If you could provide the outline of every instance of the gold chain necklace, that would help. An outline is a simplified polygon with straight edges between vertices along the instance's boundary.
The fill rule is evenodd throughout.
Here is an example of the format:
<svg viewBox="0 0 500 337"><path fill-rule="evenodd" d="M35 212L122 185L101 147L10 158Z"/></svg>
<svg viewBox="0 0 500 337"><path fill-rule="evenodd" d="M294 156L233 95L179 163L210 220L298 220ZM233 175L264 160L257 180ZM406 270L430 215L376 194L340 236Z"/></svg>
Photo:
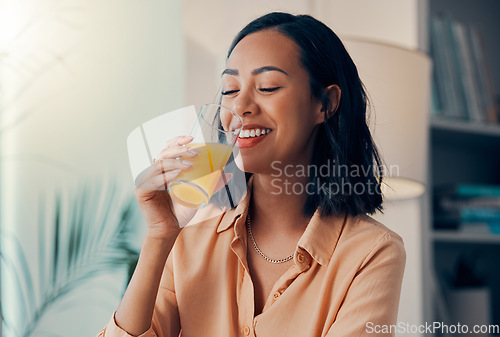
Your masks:
<svg viewBox="0 0 500 337"><path fill-rule="evenodd" d="M277 264L286 262L292 259L294 255L294 253L287 257L282 259L272 259L268 257L259 249L251 231L250 214L250 210L248 210L246 225L247 223L247 229L249 236L256 251L259 255L267 261L271 263Z"/></svg>

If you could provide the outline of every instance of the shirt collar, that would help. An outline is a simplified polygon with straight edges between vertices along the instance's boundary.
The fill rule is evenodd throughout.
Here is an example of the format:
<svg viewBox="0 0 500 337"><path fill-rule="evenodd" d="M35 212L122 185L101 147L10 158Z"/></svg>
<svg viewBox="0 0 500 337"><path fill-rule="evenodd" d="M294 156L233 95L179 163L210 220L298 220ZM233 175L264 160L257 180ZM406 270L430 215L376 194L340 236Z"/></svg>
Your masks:
<svg viewBox="0 0 500 337"><path fill-rule="evenodd" d="M328 264L332 256L342 232L346 224L347 216L327 216L321 217L318 208L313 215L297 245L307 251L318 263L324 266Z"/></svg>
<svg viewBox="0 0 500 337"><path fill-rule="evenodd" d="M318 208L311 218L303 234L299 240L297 245L303 249L321 265L327 265L331 258L341 234L346 224L348 217L345 215L333 216L335 215L321 217ZM242 198L237 207L229 210L225 213L220 222L217 229L217 233L224 231L233 226L238 219L242 217L245 218L247 213L251 194L253 175L247 185L247 192Z"/></svg>

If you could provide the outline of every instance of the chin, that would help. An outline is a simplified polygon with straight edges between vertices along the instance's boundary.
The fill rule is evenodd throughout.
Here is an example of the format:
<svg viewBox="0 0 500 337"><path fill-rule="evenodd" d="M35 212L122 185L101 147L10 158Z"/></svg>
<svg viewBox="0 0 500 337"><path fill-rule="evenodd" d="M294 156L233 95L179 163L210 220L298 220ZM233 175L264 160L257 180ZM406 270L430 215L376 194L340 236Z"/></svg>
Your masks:
<svg viewBox="0 0 500 337"><path fill-rule="evenodd" d="M236 165L241 171L251 173L255 173L255 169L256 169L255 165L250 164L249 162L244 160L242 157L241 153L241 151L235 159L235 163Z"/></svg>
<svg viewBox="0 0 500 337"><path fill-rule="evenodd" d="M239 154L235 157L234 161L236 165L241 171L246 172L245 169L242 158L241 157L241 153L237 153Z"/></svg>
<svg viewBox="0 0 500 337"><path fill-rule="evenodd" d="M234 161L236 165L241 171L249 173L258 173L266 171L270 170L269 169L269 165L265 165L264 166L262 162L251 162L250 160L246 160L242 158L241 152L235 157Z"/></svg>

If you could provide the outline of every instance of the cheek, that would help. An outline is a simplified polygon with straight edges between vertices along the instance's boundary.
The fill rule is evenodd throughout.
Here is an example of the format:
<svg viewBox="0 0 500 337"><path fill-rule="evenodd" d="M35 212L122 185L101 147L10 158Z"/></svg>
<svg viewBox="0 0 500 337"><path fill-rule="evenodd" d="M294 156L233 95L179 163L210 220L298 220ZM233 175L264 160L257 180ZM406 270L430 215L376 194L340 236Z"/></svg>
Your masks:
<svg viewBox="0 0 500 337"><path fill-rule="evenodd" d="M287 119L283 120L278 131L277 135L282 149L286 151L301 151L308 138L311 131L309 125L303 121L303 117L295 111L290 111Z"/></svg>
<svg viewBox="0 0 500 337"><path fill-rule="evenodd" d="M220 113L220 117L222 128L226 131L233 130L241 128L241 120L230 112L226 110L222 110Z"/></svg>
<svg viewBox="0 0 500 337"><path fill-rule="evenodd" d="M314 113L310 105L300 103L290 107L286 111L281 118L282 124L286 130L290 130L293 134L301 136L307 136L306 133L310 131L314 127L315 123Z"/></svg>
<svg viewBox="0 0 500 337"><path fill-rule="evenodd" d="M296 106L294 110L289 111L289 118L283 120L281 133L283 132L281 139L288 144L303 150L304 145L310 142L310 138L317 123L314 117L314 112L310 105L303 105L302 107Z"/></svg>
<svg viewBox="0 0 500 337"><path fill-rule="evenodd" d="M222 96L221 103L219 103L223 106L230 108L232 107L232 102L231 104L230 98L228 98L224 96Z"/></svg>
<svg viewBox="0 0 500 337"><path fill-rule="evenodd" d="M275 107L279 108L275 110L281 120L286 119L287 126L296 128L307 129L311 128L316 124L318 115L317 111L319 108L318 104L311 99L309 89L301 87L290 91Z"/></svg>

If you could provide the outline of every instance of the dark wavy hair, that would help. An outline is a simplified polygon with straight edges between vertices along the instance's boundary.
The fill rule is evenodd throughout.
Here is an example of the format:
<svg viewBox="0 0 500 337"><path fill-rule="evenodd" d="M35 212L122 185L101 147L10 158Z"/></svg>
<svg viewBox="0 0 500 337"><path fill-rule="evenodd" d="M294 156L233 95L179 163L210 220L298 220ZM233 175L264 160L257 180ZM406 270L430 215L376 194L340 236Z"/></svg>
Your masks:
<svg viewBox="0 0 500 337"><path fill-rule="evenodd" d="M374 143L366 121L367 96L354 63L339 38L328 26L308 15L292 15L287 13L273 12L258 18L251 22L236 35L228 51L227 58L229 58L236 45L244 38L250 34L264 30L274 30L293 40L300 48L301 65L309 72L311 92L313 96L322 102L326 120L320 126L313 152L311 166L318 168L327 165L334 168L334 174L325 175L317 174L310 175L308 187L313 186L315 193L308 193L304 213L310 217L319 207L320 215L338 215L346 213L353 215L382 211L382 194L380 188L383 179L382 160ZM333 109L324 88L335 84L341 88L341 97L339 105L334 115L327 119L327 112ZM245 173L247 182L252 173ZM332 194L332 186L337 192ZM345 174L338 175L339 171Z"/></svg>

